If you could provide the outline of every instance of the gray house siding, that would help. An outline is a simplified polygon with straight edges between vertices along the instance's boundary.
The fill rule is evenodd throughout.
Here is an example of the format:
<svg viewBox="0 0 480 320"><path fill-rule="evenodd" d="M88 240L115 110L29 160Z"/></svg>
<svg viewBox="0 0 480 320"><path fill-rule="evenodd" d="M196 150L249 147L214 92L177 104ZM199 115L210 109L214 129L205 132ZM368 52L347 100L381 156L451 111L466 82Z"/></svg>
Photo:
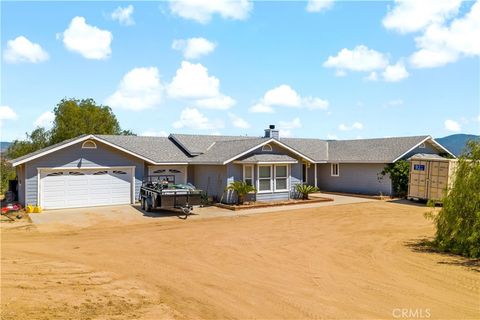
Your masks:
<svg viewBox="0 0 480 320"><path fill-rule="evenodd" d="M387 176L380 180L378 178L378 174L382 171L386 164L375 164L367 163L363 164L355 163L341 163L339 166L339 176L331 176L331 164L317 164L318 180L318 185L321 190L326 191L353 193L358 193L376 195L382 194L385 195L391 195L392 192L391 179Z"/></svg>
<svg viewBox="0 0 480 320"><path fill-rule="evenodd" d="M68 167L87 168L118 166L135 166L135 199L138 199L139 191L144 175L144 161L117 150L107 145L97 142L97 149L82 149L82 142L73 145L33 160L26 164L25 175L25 204L37 205L38 191L38 168Z"/></svg>
<svg viewBox="0 0 480 320"><path fill-rule="evenodd" d="M227 185L227 167L222 165L194 165L193 172L193 183L197 188L202 190L207 193L208 196L213 196L218 198L217 200L219 201L223 194L224 190Z"/></svg>

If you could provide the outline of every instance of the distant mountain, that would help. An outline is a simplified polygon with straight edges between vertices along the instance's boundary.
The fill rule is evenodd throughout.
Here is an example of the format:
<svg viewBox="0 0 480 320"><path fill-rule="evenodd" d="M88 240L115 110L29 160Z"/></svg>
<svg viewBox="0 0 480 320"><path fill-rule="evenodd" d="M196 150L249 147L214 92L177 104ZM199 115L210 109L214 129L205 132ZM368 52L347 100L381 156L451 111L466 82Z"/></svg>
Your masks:
<svg viewBox="0 0 480 320"><path fill-rule="evenodd" d="M11 144L11 142L0 142L0 153L4 152Z"/></svg>
<svg viewBox="0 0 480 320"><path fill-rule="evenodd" d="M441 144L457 156L461 154L465 147L467 142L472 139L479 139L480 141L480 136L476 135L468 134L454 134L452 135L435 139L435 140Z"/></svg>

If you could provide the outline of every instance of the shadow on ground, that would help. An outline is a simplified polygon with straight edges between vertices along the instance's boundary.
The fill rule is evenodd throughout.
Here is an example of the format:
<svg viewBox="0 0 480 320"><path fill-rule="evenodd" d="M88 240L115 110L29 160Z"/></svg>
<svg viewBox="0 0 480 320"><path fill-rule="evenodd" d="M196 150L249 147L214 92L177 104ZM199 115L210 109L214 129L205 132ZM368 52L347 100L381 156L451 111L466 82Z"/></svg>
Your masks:
<svg viewBox="0 0 480 320"><path fill-rule="evenodd" d="M180 219L185 220L190 216L196 215L195 213L191 212L191 213L187 215L182 212L179 210L166 210L154 209L153 208L151 212L143 211L139 205L132 206L132 207L141 213L144 217L157 218L176 217Z"/></svg>
<svg viewBox="0 0 480 320"><path fill-rule="evenodd" d="M387 202L392 203L398 204L409 205L420 207L427 207L427 202L423 200L416 200L398 199L394 199L390 200L387 200Z"/></svg>
<svg viewBox="0 0 480 320"><path fill-rule="evenodd" d="M452 265L464 267L476 272L480 272L480 259L474 259L466 258L462 256L455 254L451 253L443 252L436 248L434 243L432 239L426 238L422 238L405 242L405 246L409 248L414 252L423 253L435 254L445 259L445 260L437 262L439 264Z"/></svg>

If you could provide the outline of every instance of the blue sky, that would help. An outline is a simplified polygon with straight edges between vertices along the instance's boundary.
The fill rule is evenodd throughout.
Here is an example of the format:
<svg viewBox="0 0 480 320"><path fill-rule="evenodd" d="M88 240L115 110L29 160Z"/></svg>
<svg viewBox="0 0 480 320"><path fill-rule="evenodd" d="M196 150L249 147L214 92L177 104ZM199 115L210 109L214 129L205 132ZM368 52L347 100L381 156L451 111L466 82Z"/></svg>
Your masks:
<svg viewBox="0 0 480 320"><path fill-rule="evenodd" d="M438 138L455 132L480 134L480 41L480 2L456 1L391 1L350 2L340 1L283 2L217 1L196 1L168 2L1 2L1 36L2 54L0 118L3 142L21 138L38 125L50 127L53 107L64 97L89 98L112 107L122 127L143 135L164 135L171 132L215 134L260 135L268 124L277 124L283 136L346 139L427 134Z"/></svg>

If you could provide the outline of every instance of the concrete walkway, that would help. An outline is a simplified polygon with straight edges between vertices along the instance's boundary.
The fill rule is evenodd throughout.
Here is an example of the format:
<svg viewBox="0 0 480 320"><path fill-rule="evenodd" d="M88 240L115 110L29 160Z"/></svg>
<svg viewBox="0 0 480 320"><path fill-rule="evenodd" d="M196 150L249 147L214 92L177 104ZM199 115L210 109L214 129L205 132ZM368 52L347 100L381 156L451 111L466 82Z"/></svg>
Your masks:
<svg viewBox="0 0 480 320"><path fill-rule="evenodd" d="M39 231L61 231L87 228L98 225L135 224L147 223L152 221L186 220L193 220L220 217L239 216L272 212L290 211L298 209L314 208L328 206L376 201L378 200L347 196L317 193L310 196L331 198L335 201L261 208L241 210L233 211L213 206L209 207L194 208L193 214L187 217L176 212L163 211L145 212L140 209L139 205L128 205L82 208L51 210L47 210L41 213L31 213L30 217L35 228Z"/></svg>

